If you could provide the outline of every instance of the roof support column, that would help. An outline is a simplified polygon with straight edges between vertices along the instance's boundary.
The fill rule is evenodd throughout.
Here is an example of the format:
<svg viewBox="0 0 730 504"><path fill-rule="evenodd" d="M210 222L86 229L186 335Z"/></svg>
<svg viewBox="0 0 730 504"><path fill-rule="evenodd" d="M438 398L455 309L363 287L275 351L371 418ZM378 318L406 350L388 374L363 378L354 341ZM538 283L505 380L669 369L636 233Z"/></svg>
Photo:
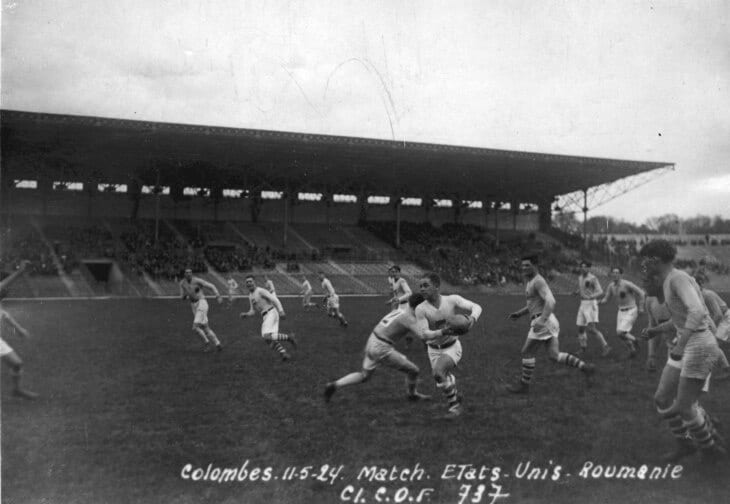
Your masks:
<svg viewBox="0 0 730 504"><path fill-rule="evenodd" d="M401 198L397 197L395 202L396 210L396 248L400 249L401 245L400 233L401 207Z"/></svg>
<svg viewBox="0 0 730 504"><path fill-rule="evenodd" d="M289 210L291 193L291 189L287 188L283 198L284 209L283 242L283 247L286 251L288 240L288 234L289 214Z"/></svg>
<svg viewBox="0 0 730 504"><path fill-rule="evenodd" d="M494 207L495 211L494 213L495 231L495 235L496 245L499 246L499 211L501 204L501 202L497 201L494 202Z"/></svg>
<svg viewBox="0 0 730 504"><path fill-rule="evenodd" d="M159 230L160 208L160 195L162 191L160 184L160 173L158 167L157 174L156 185L154 189L155 195L155 235L154 240L155 246L157 246L159 237Z"/></svg>
<svg viewBox="0 0 730 504"><path fill-rule="evenodd" d="M550 231L551 223L551 201L555 198L551 197L552 198L543 200L538 203L538 227L539 231L544 232Z"/></svg>
<svg viewBox="0 0 730 504"><path fill-rule="evenodd" d="M582 246L581 248L584 252L586 248L587 234L588 207L587 204L587 189L583 189L583 209L582 207L583 215L583 219Z"/></svg>

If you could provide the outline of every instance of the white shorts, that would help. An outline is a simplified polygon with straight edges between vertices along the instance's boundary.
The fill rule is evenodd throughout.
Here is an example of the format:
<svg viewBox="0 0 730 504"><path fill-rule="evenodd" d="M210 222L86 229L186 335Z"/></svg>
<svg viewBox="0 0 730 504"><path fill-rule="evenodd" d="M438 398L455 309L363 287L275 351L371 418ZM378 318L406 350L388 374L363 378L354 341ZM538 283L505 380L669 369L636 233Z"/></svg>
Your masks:
<svg viewBox="0 0 730 504"><path fill-rule="evenodd" d="M544 326L536 328L535 325L539 317L535 317L530 324L530 330L527 338L535 340L547 340L554 337L558 337L560 329L559 323L554 314L551 314Z"/></svg>
<svg viewBox="0 0 730 504"><path fill-rule="evenodd" d="M432 369L442 355L447 355L452 359L455 365L457 366L462 356L462 347L460 341L457 339L454 344L446 348L439 349L428 346L427 350L429 359Z"/></svg>
<svg viewBox="0 0 730 504"><path fill-rule="evenodd" d="M633 328L633 326L636 321L638 317L638 309L635 305L634 307L630 308L619 309L617 313L616 331L620 333L623 332L629 333Z"/></svg>
<svg viewBox="0 0 730 504"><path fill-rule="evenodd" d="M330 310L339 309L340 305L339 304L339 296L337 295L330 295L327 299L327 309Z"/></svg>
<svg viewBox="0 0 730 504"><path fill-rule="evenodd" d="M367 371L374 371L378 366L384 365L398 369L402 369L411 366L416 367L407 358L407 357L394 349L393 345L379 339L371 333L365 348L362 368Z"/></svg>
<svg viewBox="0 0 730 504"><path fill-rule="evenodd" d="M715 335L717 339L727 342L730 337L730 308L725 313L722 320L720 322L717 327Z"/></svg>
<svg viewBox="0 0 730 504"><path fill-rule="evenodd" d="M279 313L276 308L273 307L263 314L263 317L261 329L261 335L270 334L278 334L279 330Z"/></svg>
<svg viewBox="0 0 730 504"><path fill-rule="evenodd" d="M713 335L708 329L704 331L692 334L684 350L682 358L682 363L681 376L686 378L705 379L709 376L712 370L716 368L726 368L730 366L724 353L719 347Z"/></svg>
<svg viewBox="0 0 730 504"><path fill-rule="evenodd" d="M576 323L577 326L582 327L586 326L590 323L599 323L599 308L596 300L582 300L578 311Z"/></svg>
<svg viewBox="0 0 730 504"><path fill-rule="evenodd" d="M14 351L1 337L0 339L0 357L7 355L13 352Z"/></svg>
<svg viewBox="0 0 730 504"><path fill-rule="evenodd" d="M677 361L672 359L668 357L666 367L676 370L672 376L673 382L676 378L677 383L681 374L682 364L682 360ZM710 388L711 374L710 372L705 380L702 388L702 392L708 393ZM664 378L666 374L662 373L662 378ZM676 383L674 385L676 388Z"/></svg>
<svg viewBox="0 0 730 504"><path fill-rule="evenodd" d="M194 325L208 325L208 312L209 306L206 299L201 299L194 303L191 303L192 309L194 316Z"/></svg>

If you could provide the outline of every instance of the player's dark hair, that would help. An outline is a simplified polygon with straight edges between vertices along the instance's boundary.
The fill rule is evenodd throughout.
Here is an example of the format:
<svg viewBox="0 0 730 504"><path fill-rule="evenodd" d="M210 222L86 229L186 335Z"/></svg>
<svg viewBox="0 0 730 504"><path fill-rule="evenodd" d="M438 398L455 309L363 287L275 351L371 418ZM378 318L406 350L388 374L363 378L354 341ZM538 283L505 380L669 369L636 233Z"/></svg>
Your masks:
<svg viewBox="0 0 730 504"><path fill-rule="evenodd" d="M579 263L580 266L584 266L589 268L592 267L592 263L589 261L584 260Z"/></svg>
<svg viewBox="0 0 730 504"><path fill-rule="evenodd" d="M538 265L539 261L538 255L536 254L528 254L530 255L525 255L521 257L521 261L529 261L533 265Z"/></svg>
<svg viewBox="0 0 730 504"><path fill-rule="evenodd" d="M401 270L400 266L396 265L392 265L389 269L389 271L395 271L400 272Z"/></svg>
<svg viewBox="0 0 730 504"><path fill-rule="evenodd" d="M249 274L250 275L246 275L244 279L245 280L249 279L249 278L255 281L255 279L253 275Z"/></svg>
<svg viewBox="0 0 730 504"><path fill-rule="evenodd" d="M427 278L430 282L430 283L436 287L440 287L441 282L441 278L440 277L437 273L433 272L423 273L422 278Z"/></svg>
<svg viewBox="0 0 730 504"><path fill-rule="evenodd" d="M414 293L409 296L408 301L409 306L414 309L425 300L424 296L422 294L418 293Z"/></svg>
<svg viewBox="0 0 730 504"><path fill-rule="evenodd" d="M618 266L615 266L611 268L611 272L616 271L620 274L622 274L624 273L623 268L622 268Z"/></svg>
<svg viewBox="0 0 730 504"><path fill-rule="evenodd" d="M677 252L676 248L669 241L661 239L653 240L644 245L639 252L639 256L647 258L656 257L664 263L670 263L675 259Z"/></svg>

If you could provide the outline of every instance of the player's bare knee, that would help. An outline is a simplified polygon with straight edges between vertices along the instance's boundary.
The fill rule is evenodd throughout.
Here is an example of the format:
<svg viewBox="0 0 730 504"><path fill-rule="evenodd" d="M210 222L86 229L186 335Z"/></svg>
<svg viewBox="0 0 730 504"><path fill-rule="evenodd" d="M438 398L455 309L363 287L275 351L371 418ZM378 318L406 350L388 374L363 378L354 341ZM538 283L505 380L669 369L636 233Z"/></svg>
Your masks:
<svg viewBox="0 0 730 504"><path fill-rule="evenodd" d="M420 370L415 364L411 363L406 363L401 366L400 370L405 373L410 377L413 378L417 377L420 373Z"/></svg>
<svg viewBox="0 0 730 504"><path fill-rule="evenodd" d="M369 380L372 376L373 372L373 370L369 370L363 369L360 373L362 377L362 381L365 382Z"/></svg>
<svg viewBox="0 0 730 504"><path fill-rule="evenodd" d="M447 374L444 370L438 368L434 368L432 372L434 379L437 383L440 383L446 380Z"/></svg>

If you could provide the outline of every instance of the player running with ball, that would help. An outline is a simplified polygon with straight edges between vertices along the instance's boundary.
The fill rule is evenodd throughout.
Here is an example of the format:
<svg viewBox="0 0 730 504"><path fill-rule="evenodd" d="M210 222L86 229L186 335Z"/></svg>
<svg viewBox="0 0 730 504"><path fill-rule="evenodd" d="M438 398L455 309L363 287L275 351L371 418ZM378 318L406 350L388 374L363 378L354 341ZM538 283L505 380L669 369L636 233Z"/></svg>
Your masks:
<svg viewBox="0 0 730 504"><path fill-rule="evenodd" d="M457 393L456 380L453 371L457 366L462 356L462 348L458 335L466 333L475 324L482 312L481 306L458 295L440 295L440 287L441 281L439 275L435 273L428 273L419 280L419 290L426 300L416 307L415 312L418 330L417 334L427 345L428 355L436 385L442 391L448 402L448 417L456 417L462 414L462 397ZM448 322L454 318L457 309L468 312L466 327L456 328L450 326Z"/></svg>

